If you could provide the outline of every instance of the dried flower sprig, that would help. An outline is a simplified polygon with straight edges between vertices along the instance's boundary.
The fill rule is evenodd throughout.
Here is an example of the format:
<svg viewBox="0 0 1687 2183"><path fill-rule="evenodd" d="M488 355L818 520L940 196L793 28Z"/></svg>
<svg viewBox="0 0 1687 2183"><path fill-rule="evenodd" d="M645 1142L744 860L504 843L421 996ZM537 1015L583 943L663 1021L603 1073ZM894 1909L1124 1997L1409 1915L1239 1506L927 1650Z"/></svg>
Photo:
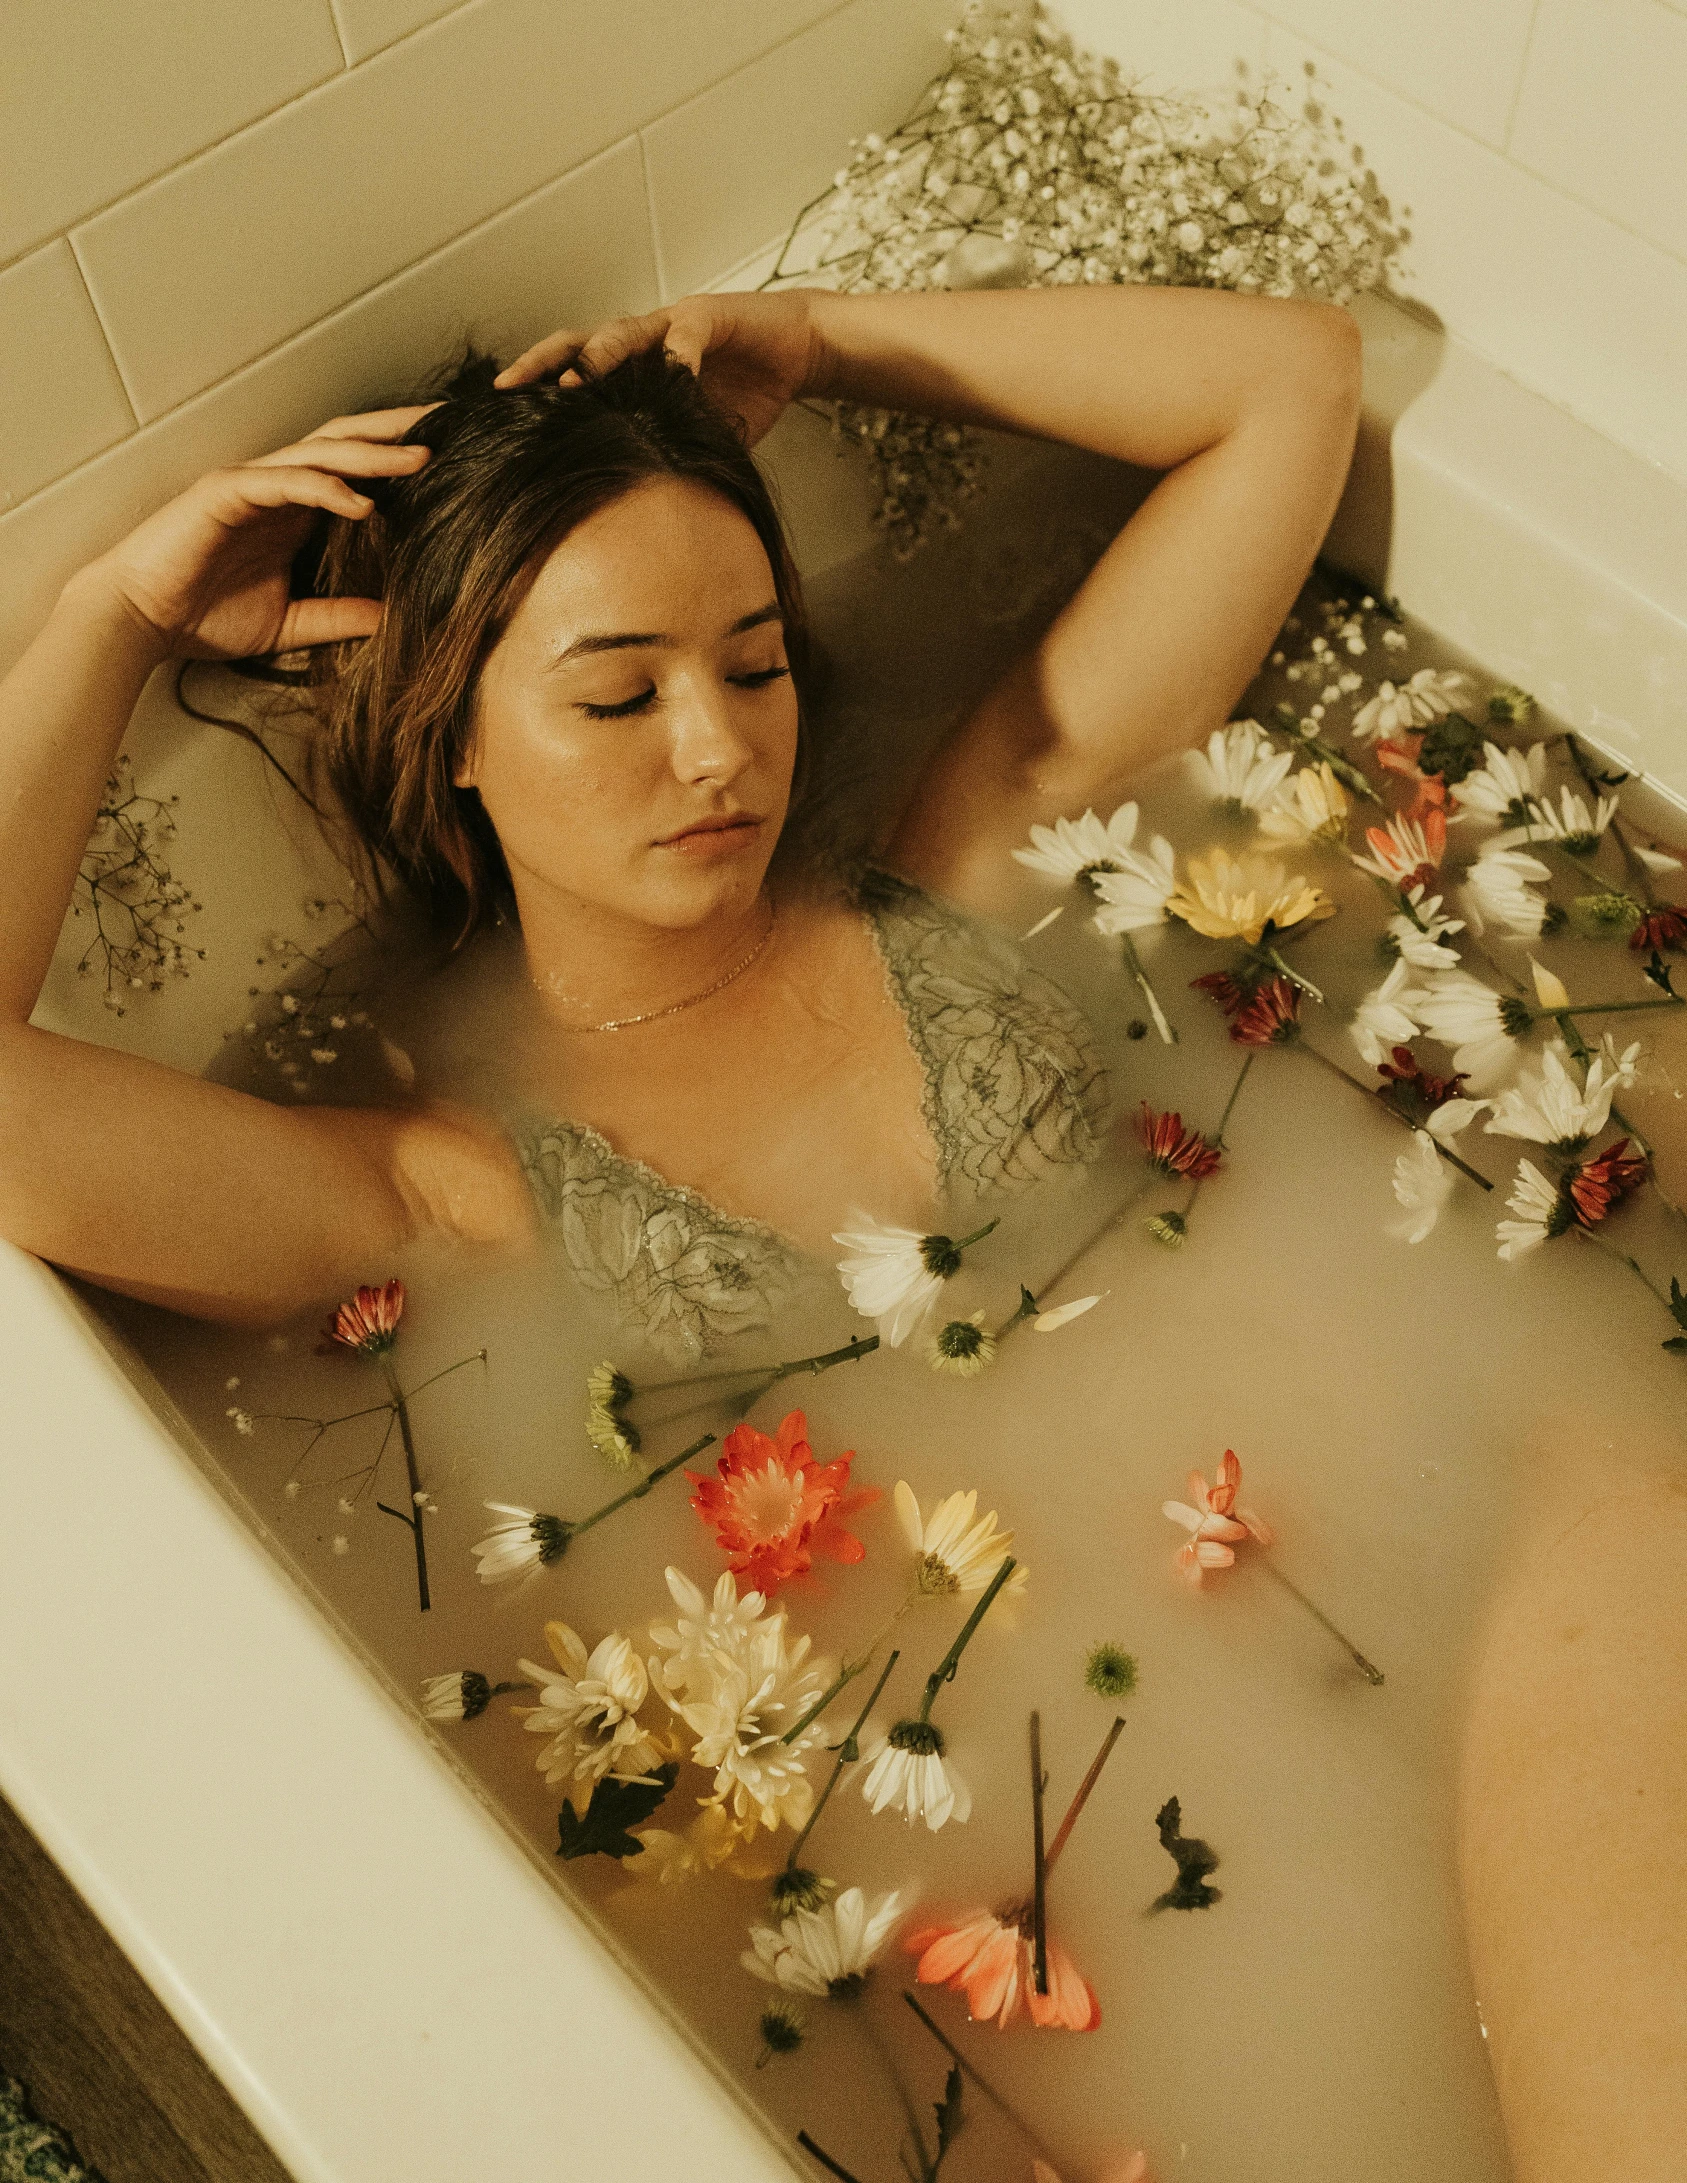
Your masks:
<svg viewBox="0 0 1687 2183"><path fill-rule="evenodd" d="M104 975L103 1004L119 1017L126 1012L125 993L163 990L166 978L186 978L193 963L204 959L205 949L184 944L188 918L200 913L204 905L170 871L165 854L176 837L175 807L180 799L143 796L135 790L131 759L120 753L102 792L94 826L74 883L71 906L72 921L91 919L93 929L75 966L78 976L91 976L97 963Z"/></svg>

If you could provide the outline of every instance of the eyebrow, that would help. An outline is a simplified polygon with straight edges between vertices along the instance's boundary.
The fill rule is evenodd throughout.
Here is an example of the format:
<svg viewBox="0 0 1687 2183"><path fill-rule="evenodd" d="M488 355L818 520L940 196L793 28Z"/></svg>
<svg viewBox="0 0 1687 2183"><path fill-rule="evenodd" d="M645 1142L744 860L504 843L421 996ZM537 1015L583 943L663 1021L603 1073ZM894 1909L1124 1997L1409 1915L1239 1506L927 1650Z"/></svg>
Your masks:
<svg viewBox="0 0 1687 2183"><path fill-rule="evenodd" d="M584 634L555 654L550 665L559 666L579 657L632 648L651 647L672 644L673 638L659 633L605 632ZM782 608L774 601L739 618L723 635L731 637L772 621L783 621Z"/></svg>

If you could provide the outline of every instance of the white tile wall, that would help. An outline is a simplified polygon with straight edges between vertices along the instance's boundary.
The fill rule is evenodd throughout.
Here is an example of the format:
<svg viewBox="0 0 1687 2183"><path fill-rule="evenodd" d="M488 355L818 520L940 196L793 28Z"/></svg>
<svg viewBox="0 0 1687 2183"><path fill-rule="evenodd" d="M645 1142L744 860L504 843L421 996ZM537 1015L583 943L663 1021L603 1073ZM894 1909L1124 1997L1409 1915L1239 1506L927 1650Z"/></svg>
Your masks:
<svg viewBox="0 0 1687 2183"><path fill-rule="evenodd" d="M0 273L0 417L28 422L0 433L0 507L9 506L133 429L134 420L70 247L62 238Z"/></svg>
<svg viewBox="0 0 1687 2183"><path fill-rule="evenodd" d="M330 0L348 64L354 64L452 10L461 0Z"/></svg>
<svg viewBox="0 0 1687 2183"><path fill-rule="evenodd" d="M1261 12L1396 92L1496 147L1503 145L1537 0L1270 0ZM1579 11L1591 16L1602 11L1607 0L1573 0Z"/></svg>

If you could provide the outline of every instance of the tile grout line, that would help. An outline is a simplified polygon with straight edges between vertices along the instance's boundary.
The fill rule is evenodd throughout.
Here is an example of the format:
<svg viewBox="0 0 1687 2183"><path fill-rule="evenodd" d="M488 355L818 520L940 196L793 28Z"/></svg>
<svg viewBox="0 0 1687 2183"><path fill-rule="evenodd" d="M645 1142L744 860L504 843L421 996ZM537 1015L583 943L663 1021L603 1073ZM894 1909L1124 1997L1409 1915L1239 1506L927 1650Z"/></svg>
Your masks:
<svg viewBox="0 0 1687 2183"><path fill-rule="evenodd" d="M659 226L657 218L644 128L635 132L637 142L646 213L656 280L658 303L664 305L671 301Z"/></svg>
<svg viewBox="0 0 1687 2183"><path fill-rule="evenodd" d="M332 25L341 50L344 67L348 70L353 66L350 49L341 15L341 0L326 0Z"/></svg>
<svg viewBox="0 0 1687 2183"><path fill-rule="evenodd" d="M1525 37L1506 118L1502 144L1503 153L1507 158L1511 157L1511 144L1535 34L1538 25L1542 0L1533 0L1528 29Z"/></svg>
<svg viewBox="0 0 1687 2183"><path fill-rule="evenodd" d="M77 247L75 235L71 233L64 238L69 249L81 284L88 300L137 431L142 422L133 390ZM38 489L44 491L59 481L55 479ZM15 504L19 506L28 505L26 501ZM133 433L124 435L126 441Z"/></svg>

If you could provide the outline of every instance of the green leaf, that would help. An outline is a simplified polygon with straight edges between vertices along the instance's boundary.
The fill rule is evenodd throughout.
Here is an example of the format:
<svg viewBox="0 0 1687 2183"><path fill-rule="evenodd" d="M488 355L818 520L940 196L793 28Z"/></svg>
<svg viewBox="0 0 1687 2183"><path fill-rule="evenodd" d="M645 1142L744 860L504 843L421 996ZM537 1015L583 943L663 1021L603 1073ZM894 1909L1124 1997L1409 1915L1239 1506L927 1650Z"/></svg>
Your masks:
<svg viewBox="0 0 1687 2183"><path fill-rule="evenodd" d="M1666 1340L1661 1346L1667 1351L1678 1353L1687 1353L1687 1334Z"/></svg>
<svg viewBox="0 0 1687 2183"><path fill-rule="evenodd" d="M1670 1309L1677 1324L1687 1331L1687 1293L1672 1275L1670 1286Z"/></svg>
<svg viewBox="0 0 1687 2183"><path fill-rule="evenodd" d="M937 2127L938 2156L932 2168L933 2176L961 2129L964 2119L962 2109L963 2077L959 2065L952 2065L946 2079L943 2098L934 2105Z"/></svg>
<svg viewBox="0 0 1687 2183"><path fill-rule="evenodd" d="M1439 776L1449 786L1460 782L1481 763L1483 748L1488 738L1488 732L1455 711L1425 729L1417 763L1422 773Z"/></svg>
<svg viewBox="0 0 1687 2183"><path fill-rule="evenodd" d="M660 1767L649 1781L632 1781L606 1777L596 1785L583 1820L565 1802L559 1813L559 1857L570 1860L596 1854L622 1858L644 1853L644 1844L628 1831L634 1825L649 1819L667 1796L678 1776L678 1765L671 1762Z"/></svg>

